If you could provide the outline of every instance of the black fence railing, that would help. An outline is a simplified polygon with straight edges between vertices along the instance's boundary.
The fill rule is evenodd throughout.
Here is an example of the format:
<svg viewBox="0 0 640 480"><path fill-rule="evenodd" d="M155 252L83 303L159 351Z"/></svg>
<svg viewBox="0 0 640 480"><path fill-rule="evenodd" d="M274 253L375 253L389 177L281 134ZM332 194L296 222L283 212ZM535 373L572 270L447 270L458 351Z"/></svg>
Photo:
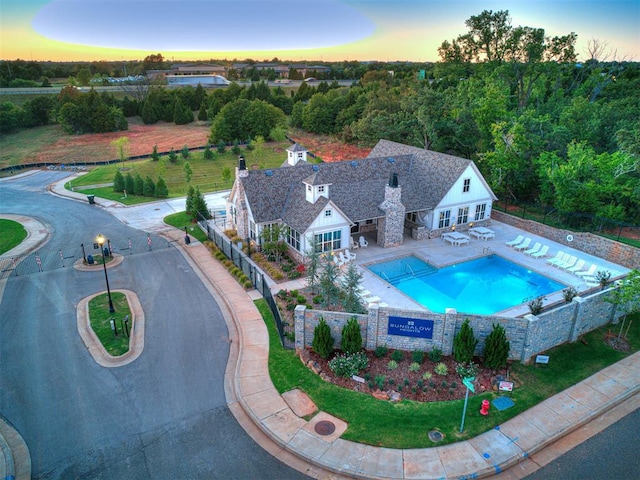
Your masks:
<svg viewBox="0 0 640 480"><path fill-rule="evenodd" d="M255 288L263 297L266 301L274 317L281 343L286 348L295 348L294 335L294 326L284 321L283 320L268 283L266 274L252 261L248 255L243 252L242 247L238 245L234 245L221 229L219 223L205 218L201 215L198 215L198 223L202 230L207 233L207 237L223 252L225 256L250 279Z"/></svg>
<svg viewBox="0 0 640 480"><path fill-rule="evenodd" d="M493 208L517 217L534 220L540 223L558 228L582 232L588 232L628 244L633 246L640 247L640 225L637 225L592 214L559 210L551 206L537 203L514 202L510 203L506 200L494 203Z"/></svg>

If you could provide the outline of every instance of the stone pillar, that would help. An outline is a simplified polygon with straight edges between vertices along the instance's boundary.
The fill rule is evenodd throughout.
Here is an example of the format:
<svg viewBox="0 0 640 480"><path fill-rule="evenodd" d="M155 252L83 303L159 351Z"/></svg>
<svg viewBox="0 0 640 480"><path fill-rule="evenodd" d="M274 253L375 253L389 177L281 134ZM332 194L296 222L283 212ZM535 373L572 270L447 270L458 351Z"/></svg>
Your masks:
<svg viewBox="0 0 640 480"><path fill-rule="evenodd" d="M377 244L384 248L398 246L402 245L404 240L404 221L406 209L401 202L401 187L385 185L385 199L379 207L385 213L385 217L378 222L378 229Z"/></svg>
<svg viewBox="0 0 640 480"><path fill-rule="evenodd" d="M305 316L306 306L302 305L296 305L294 312L294 324L295 342L295 346L296 350L301 350L305 348Z"/></svg>
<svg viewBox="0 0 640 480"><path fill-rule="evenodd" d="M374 350L378 346L377 342L378 334L379 317L380 311L378 304L371 304L368 309L367 328L367 333L365 347L368 350Z"/></svg>
<svg viewBox="0 0 640 480"><path fill-rule="evenodd" d="M583 329L583 324L582 320L584 316L584 312L583 310L585 299L581 297L574 297L572 300L572 305L575 307L572 322L572 326L569 338L569 342L575 342L580 335Z"/></svg>
<svg viewBox="0 0 640 480"><path fill-rule="evenodd" d="M527 327L522 353L521 351L520 361L525 364L531 363L530 362L531 357L539 352L538 348L539 340L539 328L538 317L532 314L528 314L523 317L527 323Z"/></svg>
<svg viewBox="0 0 640 480"><path fill-rule="evenodd" d="M445 312L443 330L441 340L441 348L443 355L448 356L453 354L453 342L455 335L456 326L457 318L457 310L453 308L447 308Z"/></svg>

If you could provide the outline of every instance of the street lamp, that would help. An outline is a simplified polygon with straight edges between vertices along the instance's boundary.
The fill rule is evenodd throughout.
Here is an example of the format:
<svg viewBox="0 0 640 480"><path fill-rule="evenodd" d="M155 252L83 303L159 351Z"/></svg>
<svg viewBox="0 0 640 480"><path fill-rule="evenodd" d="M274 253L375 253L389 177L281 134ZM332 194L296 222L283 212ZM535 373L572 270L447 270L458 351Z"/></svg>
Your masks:
<svg viewBox="0 0 640 480"><path fill-rule="evenodd" d="M105 242L105 237L101 234L99 234L96 239L97 243L99 244L102 256L103 262L103 266L104 270L107 289L109 305L109 312L114 313L115 311L112 300L110 290L107 271L106 266L106 257L104 254L103 246Z"/></svg>

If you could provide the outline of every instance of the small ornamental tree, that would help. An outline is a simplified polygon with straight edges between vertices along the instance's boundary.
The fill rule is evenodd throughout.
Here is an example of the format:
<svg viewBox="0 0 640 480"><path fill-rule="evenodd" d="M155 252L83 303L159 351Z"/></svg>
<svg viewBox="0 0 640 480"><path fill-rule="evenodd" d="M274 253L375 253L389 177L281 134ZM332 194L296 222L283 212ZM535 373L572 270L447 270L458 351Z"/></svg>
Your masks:
<svg viewBox="0 0 640 480"><path fill-rule="evenodd" d="M228 183L231 179L231 169L227 166L226 166L222 169L221 174L221 178L224 183Z"/></svg>
<svg viewBox="0 0 640 480"><path fill-rule="evenodd" d="M147 176L144 182L143 192L144 196L152 197L154 196L156 187L155 183L150 176Z"/></svg>
<svg viewBox="0 0 640 480"><path fill-rule="evenodd" d="M198 113L198 120L201 121L207 121L208 117L207 118L206 104L203 102L200 106Z"/></svg>
<svg viewBox="0 0 640 480"><path fill-rule="evenodd" d="M317 288L319 285L319 280L321 264L321 260L318 241L315 237L309 239L309 248L305 254L305 266L307 274L307 285L313 294L317 294Z"/></svg>
<svg viewBox="0 0 640 480"><path fill-rule="evenodd" d="M137 174L134 180L134 189L133 193L136 195L143 195L144 193L144 181L141 176Z"/></svg>
<svg viewBox="0 0 640 480"><path fill-rule="evenodd" d="M344 353L351 355L360 352L362 349L362 338L359 324L357 321L356 317L351 317L342 330L341 348Z"/></svg>
<svg viewBox="0 0 640 480"><path fill-rule="evenodd" d="M214 158L214 154L211 149L209 144L207 144L203 152L203 158L207 160L213 160Z"/></svg>
<svg viewBox="0 0 640 480"><path fill-rule="evenodd" d="M460 363L466 364L472 361L476 346L478 341L474 336L473 330L468 319L465 319L459 332L455 335L453 343L453 351L455 360Z"/></svg>
<svg viewBox="0 0 640 480"><path fill-rule="evenodd" d="M193 218L194 216L194 208L193 210L194 200L195 190L193 186L189 185L186 198L185 212L188 216Z"/></svg>
<svg viewBox="0 0 640 480"><path fill-rule="evenodd" d="M188 159L190 155L190 151L189 150L188 145L185 144L182 148L181 151L181 155L184 160Z"/></svg>
<svg viewBox="0 0 640 480"><path fill-rule="evenodd" d="M160 156L157 149L157 145L153 145L153 150L151 155L151 159L156 162L159 161L160 157Z"/></svg>
<svg viewBox="0 0 640 480"><path fill-rule="evenodd" d="M241 148L240 148L238 140L235 140L233 143L232 149L231 150L234 155L239 155L241 152Z"/></svg>
<svg viewBox="0 0 640 480"><path fill-rule="evenodd" d="M131 194L135 194L135 181L133 177L129 172L125 177L125 188L127 193Z"/></svg>
<svg viewBox="0 0 640 480"><path fill-rule="evenodd" d="M125 188L125 180L122 174L119 170L117 170L114 176L114 183L113 188L114 192L123 192Z"/></svg>
<svg viewBox="0 0 640 480"><path fill-rule="evenodd" d="M365 313L360 298L361 283L363 276L358 270L354 263L350 263L341 281L342 299L342 304L345 311L352 313Z"/></svg>
<svg viewBox="0 0 640 480"><path fill-rule="evenodd" d="M168 196L168 188L165 182L162 177L159 177L155 187L154 197L161 198L167 198Z"/></svg>
<svg viewBox="0 0 640 480"><path fill-rule="evenodd" d="M198 186L196 188L193 197L193 220L199 220L199 215L206 219L210 219L211 217L209 210L203 195L200 191Z"/></svg>
<svg viewBox="0 0 640 480"><path fill-rule="evenodd" d="M178 157L173 148L174 147L172 147L168 155L169 159L172 163L176 163L178 161Z"/></svg>
<svg viewBox="0 0 640 480"><path fill-rule="evenodd" d="M217 145L217 151L218 153L223 154L226 152L226 146L225 142L221 140Z"/></svg>
<svg viewBox="0 0 640 480"><path fill-rule="evenodd" d="M506 365L510 348L510 344L507 339L505 330L500 324L493 324L493 330L485 340L484 353L484 364L487 368L494 369L498 369Z"/></svg>
<svg viewBox="0 0 640 480"><path fill-rule="evenodd" d="M313 350L324 359L328 359L333 352L334 342L329 325L328 325L322 316L318 325L314 329L314 335L312 345Z"/></svg>
<svg viewBox="0 0 640 480"><path fill-rule="evenodd" d="M193 173L193 171L189 163L190 162L185 162L185 163L183 167L183 171L185 175L185 179L187 184L189 184L191 180Z"/></svg>

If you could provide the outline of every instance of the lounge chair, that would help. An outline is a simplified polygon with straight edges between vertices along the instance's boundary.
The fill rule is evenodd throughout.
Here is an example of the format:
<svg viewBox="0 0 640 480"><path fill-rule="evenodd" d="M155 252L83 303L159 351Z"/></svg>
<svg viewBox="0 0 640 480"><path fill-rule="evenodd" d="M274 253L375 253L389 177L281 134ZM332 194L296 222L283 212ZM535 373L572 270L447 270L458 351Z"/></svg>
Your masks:
<svg viewBox="0 0 640 480"><path fill-rule="evenodd" d="M548 245L544 245L538 252L531 254L531 257L534 258L542 258L546 257L549 247Z"/></svg>
<svg viewBox="0 0 640 480"><path fill-rule="evenodd" d="M518 251L526 249L530 244L531 242L531 238L527 237L522 243L513 247L514 249Z"/></svg>
<svg viewBox="0 0 640 480"><path fill-rule="evenodd" d="M365 237L361 235L359 238L359 244L360 248L366 248L368 247L368 243L365 238Z"/></svg>
<svg viewBox="0 0 640 480"><path fill-rule="evenodd" d="M594 275L597 269L598 268L596 264L592 264L588 270L574 272L574 274L581 277L592 276Z"/></svg>
<svg viewBox="0 0 640 480"><path fill-rule="evenodd" d="M570 254L559 251L557 256L547 261L548 264L555 266L562 263L566 262L569 258Z"/></svg>
<svg viewBox="0 0 640 480"><path fill-rule="evenodd" d="M346 259L347 257L348 261L352 261L356 259L356 254L352 253L349 249L346 249L345 251Z"/></svg>
<svg viewBox="0 0 640 480"><path fill-rule="evenodd" d="M506 246L513 247L517 245L521 244L524 239L524 236L522 235L518 235L516 239L505 243Z"/></svg>
<svg viewBox="0 0 640 480"><path fill-rule="evenodd" d="M338 255L340 261L343 265L349 263L350 260L348 259L344 253L344 252L340 251Z"/></svg>
<svg viewBox="0 0 640 480"><path fill-rule="evenodd" d="M339 259L338 257L334 255L333 257L333 261L338 267L342 267L340 266L344 265L344 262Z"/></svg>
<svg viewBox="0 0 640 480"><path fill-rule="evenodd" d="M523 252L526 255L532 255L538 252L542 246L540 242L536 242L533 247Z"/></svg>
<svg viewBox="0 0 640 480"><path fill-rule="evenodd" d="M570 256L568 260L559 264L554 265L558 268L563 269L569 268L576 264L577 260L578 260L576 256Z"/></svg>
<svg viewBox="0 0 640 480"><path fill-rule="evenodd" d="M568 272L573 273L580 271L581 270L582 270L585 264L585 260L581 259L579 259L575 265L564 269Z"/></svg>

